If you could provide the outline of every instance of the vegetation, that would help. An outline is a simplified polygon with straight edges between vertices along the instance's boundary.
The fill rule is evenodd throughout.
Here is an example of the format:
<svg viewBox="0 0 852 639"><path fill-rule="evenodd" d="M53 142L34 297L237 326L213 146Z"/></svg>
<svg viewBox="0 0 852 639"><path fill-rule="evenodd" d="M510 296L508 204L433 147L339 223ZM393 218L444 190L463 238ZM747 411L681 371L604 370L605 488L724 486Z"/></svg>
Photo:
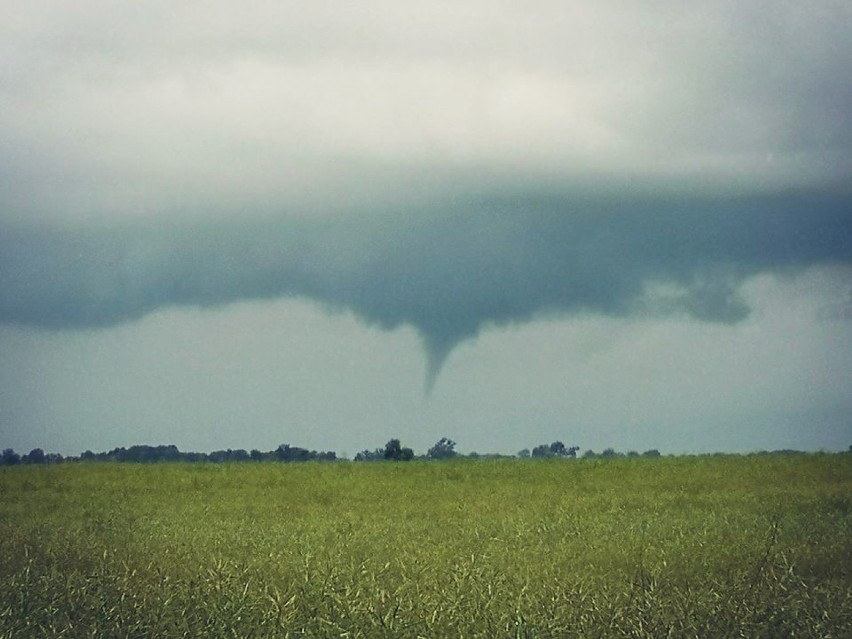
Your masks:
<svg viewBox="0 0 852 639"><path fill-rule="evenodd" d="M276 450L263 452L254 448L250 453L244 449L217 450L209 453L189 452L180 451L175 445L137 445L115 448L107 452L94 453L88 449L79 456L65 457L55 453L47 454L39 447L22 456L10 448L4 449L0 455L0 465L35 464L49 464L66 462L97 461L148 463L157 462L233 462L266 461L284 462L339 461L335 451L316 451L282 443ZM446 460L458 457L459 453L455 450L456 442L443 436L436 444L429 448L425 456L418 457L411 448L403 447L399 439L390 439L383 448L366 449L356 454L354 461L410 461L414 459ZM532 451L525 449L518 452L516 456L522 458L536 457L541 458L561 457L575 459L580 448L576 446L566 447L560 440L549 444L542 444L534 447ZM582 458L625 456L608 447L599 455L590 449L583 453ZM473 452L466 456L472 459L512 457L498 454L481 455ZM660 456L660 451L654 449L644 452L643 456ZM639 456L638 452L630 451L626 456ZM794 453L798 451L776 451Z"/></svg>
<svg viewBox="0 0 852 639"><path fill-rule="evenodd" d="M556 459L500 460L358 464L22 464L0 468L0 638L57 637L768 637L852 637L852 455L817 454L684 457L626 456L567 462Z"/></svg>
<svg viewBox="0 0 852 639"><path fill-rule="evenodd" d="M299 462L310 461L335 461L337 457L333 451L319 452L298 447L282 444L276 450L264 452L255 449L249 452L243 449L231 449L214 451L210 453L182 452L174 445L133 445L128 448L122 447L113 449L108 452L94 453L88 449L78 457L64 457L59 454L46 454L38 447L22 457L11 448L4 449L0 455L0 465L35 464L86 461L135 462L140 463L163 462L232 462L255 461Z"/></svg>
<svg viewBox="0 0 852 639"><path fill-rule="evenodd" d="M455 450L456 442L446 437L443 437L433 446L427 451L427 457L431 459L449 459L455 457L457 454Z"/></svg>

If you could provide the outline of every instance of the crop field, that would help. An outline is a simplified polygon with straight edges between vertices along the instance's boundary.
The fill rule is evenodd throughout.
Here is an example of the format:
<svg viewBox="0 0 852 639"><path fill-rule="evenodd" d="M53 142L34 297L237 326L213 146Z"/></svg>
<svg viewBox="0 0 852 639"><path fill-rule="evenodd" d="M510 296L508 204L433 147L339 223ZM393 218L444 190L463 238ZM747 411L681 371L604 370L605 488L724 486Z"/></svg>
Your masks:
<svg viewBox="0 0 852 639"><path fill-rule="evenodd" d="M461 460L448 462L159 464L84 463L0 468L0 638L38 637L486 637L852 637L852 454L778 455L551 460Z"/></svg>

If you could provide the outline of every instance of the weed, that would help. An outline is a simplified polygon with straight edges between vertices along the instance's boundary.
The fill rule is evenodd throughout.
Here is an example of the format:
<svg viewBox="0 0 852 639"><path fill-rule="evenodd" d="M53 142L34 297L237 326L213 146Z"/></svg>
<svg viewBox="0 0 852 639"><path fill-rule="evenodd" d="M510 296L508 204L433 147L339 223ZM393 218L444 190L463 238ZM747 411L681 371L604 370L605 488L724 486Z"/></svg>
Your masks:
<svg viewBox="0 0 852 639"><path fill-rule="evenodd" d="M444 637L852 637L852 459L847 455L815 455L567 461L499 461L393 464L220 465L208 466L173 464L145 466L93 464L0 468L0 638L57 637Z"/></svg>

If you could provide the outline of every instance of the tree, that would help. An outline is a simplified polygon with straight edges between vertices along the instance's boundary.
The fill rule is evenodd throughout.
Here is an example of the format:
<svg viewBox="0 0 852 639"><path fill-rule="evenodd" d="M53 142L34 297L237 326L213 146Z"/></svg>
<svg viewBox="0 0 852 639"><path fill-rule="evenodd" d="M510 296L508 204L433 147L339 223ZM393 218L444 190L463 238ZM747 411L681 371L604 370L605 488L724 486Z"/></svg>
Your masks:
<svg viewBox="0 0 852 639"><path fill-rule="evenodd" d="M1 457L3 465L15 465L20 463L20 456L11 448L7 448L2 451L2 455Z"/></svg>
<svg viewBox="0 0 852 639"><path fill-rule="evenodd" d="M156 447L156 453L159 460L166 461L178 461L181 457L181 453L176 445L173 444L169 445L161 445Z"/></svg>
<svg viewBox="0 0 852 639"><path fill-rule="evenodd" d="M550 446L543 444L537 446L533 448L531 455L537 458L543 458L552 456Z"/></svg>
<svg viewBox="0 0 852 639"><path fill-rule="evenodd" d="M427 457L434 459L448 459L456 456L456 452L454 449L457 443L446 437L442 437L435 445L428 450Z"/></svg>
<svg viewBox="0 0 852 639"><path fill-rule="evenodd" d="M402 447L399 439L391 439L386 444L384 452L384 459L394 461L410 461L414 456L412 448L404 448Z"/></svg>
<svg viewBox="0 0 852 639"><path fill-rule="evenodd" d="M550 453L555 456L575 458L579 447L577 446L566 447L561 441L555 441L550 446Z"/></svg>
<svg viewBox="0 0 852 639"><path fill-rule="evenodd" d="M298 447L292 447L288 444L281 444L275 452L275 457L278 461L287 462L301 462L308 461L312 458L309 450Z"/></svg>
<svg viewBox="0 0 852 639"><path fill-rule="evenodd" d="M372 451L365 449L356 454L353 461L360 462L379 461L384 459L384 450L379 448Z"/></svg>
<svg viewBox="0 0 852 639"><path fill-rule="evenodd" d="M246 450L242 449L236 449L234 450L228 449L229 454L228 461L235 461L242 462L251 460L250 455Z"/></svg>
<svg viewBox="0 0 852 639"><path fill-rule="evenodd" d="M531 456L539 458L562 457L568 457L575 458L579 447L576 446L566 447L563 442L557 440L550 444L542 444L535 447L532 451Z"/></svg>
<svg viewBox="0 0 852 639"><path fill-rule="evenodd" d="M46 457L43 449L39 448L34 448L26 455L22 459L23 463L36 464L41 464L46 462Z"/></svg>
<svg viewBox="0 0 852 639"><path fill-rule="evenodd" d="M522 458L529 458L531 455L530 449L525 448L518 451L517 456L517 457Z"/></svg>

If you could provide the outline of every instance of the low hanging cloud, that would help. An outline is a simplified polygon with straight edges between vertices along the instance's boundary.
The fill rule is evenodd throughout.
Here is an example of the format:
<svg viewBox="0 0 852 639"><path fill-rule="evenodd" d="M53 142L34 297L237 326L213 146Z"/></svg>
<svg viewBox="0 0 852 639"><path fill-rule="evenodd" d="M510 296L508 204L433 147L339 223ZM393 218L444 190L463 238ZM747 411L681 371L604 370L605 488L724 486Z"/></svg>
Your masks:
<svg viewBox="0 0 852 639"><path fill-rule="evenodd" d="M429 359L428 383L432 383L448 353L461 341L475 336L485 326L525 321L543 314L598 313L622 317L639 314L685 314L702 321L733 323L746 317L749 309L738 294L739 284L754 273L793 271L813 265L852 264L852 219L848 195L750 198L723 202L690 202L688 207L664 201L615 205L590 210L588 202L577 209L571 202L539 198L485 202L459 209L398 216L390 212L355 216L279 217L182 221L152 225L130 223L117 227L43 227L16 225L5 227L0 246L0 318L2 322L58 329L88 328L119 324L171 305L217 306L241 300L284 297L312 299L332 309L349 309L369 323L387 329L409 324L421 334Z"/></svg>

